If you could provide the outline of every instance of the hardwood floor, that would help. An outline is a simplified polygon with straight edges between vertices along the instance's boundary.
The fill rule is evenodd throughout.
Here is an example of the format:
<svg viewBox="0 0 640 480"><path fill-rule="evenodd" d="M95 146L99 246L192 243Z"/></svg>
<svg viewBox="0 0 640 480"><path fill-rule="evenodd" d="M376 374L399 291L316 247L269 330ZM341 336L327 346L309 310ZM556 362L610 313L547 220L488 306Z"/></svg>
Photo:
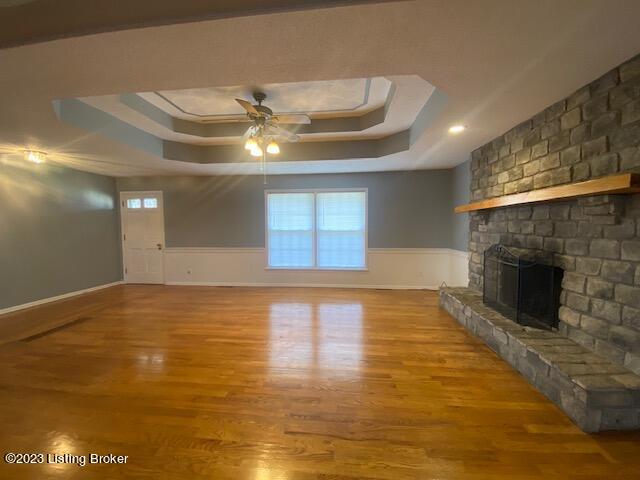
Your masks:
<svg viewBox="0 0 640 480"><path fill-rule="evenodd" d="M67 308L41 309L42 314L78 320L47 334L0 346L0 444L2 452L128 455L127 464L77 466L72 464L0 465L0 479L250 479L254 480L363 479L640 479L640 433L584 434L550 402L438 307L435 292L321 289L169 287L163 286L120 286L92 294L89 302L76 300L83 307L74 315L74 300L65 302Z"/></svg>

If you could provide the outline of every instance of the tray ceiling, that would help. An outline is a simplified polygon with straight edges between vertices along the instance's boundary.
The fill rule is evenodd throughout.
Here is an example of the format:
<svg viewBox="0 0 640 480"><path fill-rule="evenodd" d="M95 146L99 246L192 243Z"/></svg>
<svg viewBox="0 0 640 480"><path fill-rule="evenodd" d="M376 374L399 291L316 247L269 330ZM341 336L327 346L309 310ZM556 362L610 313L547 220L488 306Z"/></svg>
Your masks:
<svg viewBox="0 0 640 480"><path fill-rule="evenodd" d="M296 161L317 159L332 160L377 157L408 150L412 142L428 125L424 116L435 117L443 101L430 102L436 89L416 75L271 84L260 85L260 89L269 95L265 103L277 112L307 113L312 119L311 125L286 125L287 129L296 133L300 139L300 144L282 143L280 155L272 160ZM205 164L228 163L250 155L242 147L244 134L252 124L246 114L237 114L235 97L251 98L246 92L252 92L257 87L237 86L172 91L172 98L193 111L210 112L207 116L195 116L181 112L176 115L176 108L158 100L158 96L151 92L56 100L56 112L62 121L170 160ZM274 103L269 102L272 91Z"/></svg>
<svg viewBox="0 0 640 480"><path fill-rule="evenodd" d="M228 118L245 118L245 112L234 99L239 98L255 103L252 97L253 92L259 91L267 94L267 99L263 102L275 112L282 114L288 113L323 114L354 112L359 109L372 108L383 105L391 85L385 78L361 79L348 79L269 84L246 86L216 87L148 92L140 93L142 97L159 108L176 117L201 121L213 121Z"/></svg>

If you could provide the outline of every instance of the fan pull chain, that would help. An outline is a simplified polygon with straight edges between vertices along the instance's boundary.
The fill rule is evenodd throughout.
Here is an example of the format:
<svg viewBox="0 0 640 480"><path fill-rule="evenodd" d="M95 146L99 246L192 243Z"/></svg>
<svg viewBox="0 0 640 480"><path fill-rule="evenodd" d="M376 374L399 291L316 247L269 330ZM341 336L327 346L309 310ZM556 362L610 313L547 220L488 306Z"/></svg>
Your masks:
<svg viewBox="0 0 640 480"><path fill-rule="evenodd" d="M267 178L266 159L266 154L264 150L263 151L262 165L263 177L263 184L266 185L267 183Z"/></svg>

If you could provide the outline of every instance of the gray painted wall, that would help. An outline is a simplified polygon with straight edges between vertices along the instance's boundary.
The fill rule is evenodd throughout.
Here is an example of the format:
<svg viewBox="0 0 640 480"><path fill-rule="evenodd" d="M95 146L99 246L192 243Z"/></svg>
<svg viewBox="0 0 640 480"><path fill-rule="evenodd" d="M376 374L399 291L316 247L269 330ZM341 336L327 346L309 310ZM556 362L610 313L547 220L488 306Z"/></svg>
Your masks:
<svg viewBox="0 0 640 480"><path fill-rule="evenodd" d="M63 168L50 164L36 165L21 161L16 162L5 160L0 165L0 309L109 283L122 279L119 228L115 197L116 193L115 179Z"/></svg>
<svg viewBox="0 0 640 480"><path fill-rule="evenodd" d="M470 202L470 182L471 178L470 171L470 160L459 165L453 170L452 179L453 205L456 206L468 203ZM465 213L463 214L453 214L452 229L452 248L462 251L468 251L469 229L469 215Z"/></svg>
<svg viewBox="0 0 640 480"><path fill-rule="evenodd" d="M121 178L117 180L118 191L159 190L164 191L166 236L167 247L263 247L265 243L264 189L287 189L367 187L369 207L369 248L451 248L453 219L452 211L453 201L451 185L454 170L425 170L427 171L269 176L266 186L260 176L192 177L149 177Z"/></svg>

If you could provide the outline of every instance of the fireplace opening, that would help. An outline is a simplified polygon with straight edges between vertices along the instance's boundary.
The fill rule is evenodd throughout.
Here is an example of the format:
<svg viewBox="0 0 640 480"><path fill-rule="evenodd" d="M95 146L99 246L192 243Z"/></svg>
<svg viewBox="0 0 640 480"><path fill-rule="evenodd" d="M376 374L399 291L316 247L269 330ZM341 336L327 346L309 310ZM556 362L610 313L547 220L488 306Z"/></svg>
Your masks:
<svg viewBox="0 0 640 480"><path fill-rule="evenodd" d="M521 325L549 330L558 328L558 317L563 270L554 266L550 254L539 251L515 252L497 243L486 250L484 256L484 278L483 299L484 303Z"/></svg>

